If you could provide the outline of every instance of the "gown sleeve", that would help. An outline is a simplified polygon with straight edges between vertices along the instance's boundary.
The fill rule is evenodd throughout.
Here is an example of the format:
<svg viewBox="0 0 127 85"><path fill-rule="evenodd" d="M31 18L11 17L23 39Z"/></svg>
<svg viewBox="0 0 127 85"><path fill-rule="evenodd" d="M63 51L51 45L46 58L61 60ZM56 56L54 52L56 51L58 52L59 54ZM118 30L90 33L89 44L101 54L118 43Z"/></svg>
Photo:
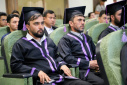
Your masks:
<svg viewBox="0 0 127 85"><path fill-rule="evenodd" d="M127 85L127 73L126 75L127 69L127 42L122 48L120 55L121 66L122 76L125 83L125 85Z"/></svg>
<svg viewBox="0 0 127 85"><path fill-rule="evenodd" d="M106 30L105 30L99 35L98 40L102 39L104 37L110 33Z"/></svg>
<svg viewBox="0 0 127 85"><path fill-rule="evenodd" d="M32 76L37 77L40 70L34 67L30 67L24 64L25 62L24 57L24 53L25 55L26 49L19 43L15 43L13 47L12 52L10 63L12 73L30 73Z"/></svg>
<svg viewBox="0 0 127 85"><path fill-rule="evenodd" d="M86 59L76 58L76 57L72 55L71 48L71 44L70 46L71 42L70 43L69 39L63 37L58 44L58 50L59 54L64 60L67 64L75 64L80 65L78 66L82 69L88 69L89 67L89 61L85 60Z"/></svg>
<svg viewBox="0 0 127 85"><path fill-rule="evenodd" d="M52 52L56 55L53 57L56 63L57 63L58 71L60 71L60 67L63 65L67 65L67 63L59 56L58 52L58 48L53 41L53 40L50 39L52 44L53 44L53 46L54 52Z"/></svg>

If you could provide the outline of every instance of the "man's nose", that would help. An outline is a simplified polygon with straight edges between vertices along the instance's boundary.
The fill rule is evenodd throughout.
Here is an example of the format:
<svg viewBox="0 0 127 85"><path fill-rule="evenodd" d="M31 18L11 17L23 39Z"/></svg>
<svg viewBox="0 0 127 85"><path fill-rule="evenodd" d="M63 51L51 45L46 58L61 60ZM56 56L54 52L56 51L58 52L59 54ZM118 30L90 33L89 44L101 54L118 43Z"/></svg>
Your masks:
<svg viewBox="0 0 127 85"><path fill-rule="evenodd" d="M39 29L44 29L44 24L39 24Z"/></svg>

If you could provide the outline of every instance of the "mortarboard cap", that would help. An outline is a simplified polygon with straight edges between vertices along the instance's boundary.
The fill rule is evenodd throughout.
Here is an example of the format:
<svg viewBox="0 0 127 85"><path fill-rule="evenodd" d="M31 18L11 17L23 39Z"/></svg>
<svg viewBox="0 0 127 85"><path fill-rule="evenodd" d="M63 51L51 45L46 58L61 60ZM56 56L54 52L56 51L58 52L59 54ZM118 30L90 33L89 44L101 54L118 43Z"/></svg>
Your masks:
<svg viewBox="0 0 127 85"><path fill-rule="evenodd" d="M37 13L42 14L43 14L43 12L44 8L40 7L23 7L22 10L19 23L18 28L18 30L22 30L20 29L26 30L25 23L26 25L28 21L31 17L32 16Z"/></svg>
<svg viewBox="0 0 127 85"><path fill-rule="evenodd" d="M80 7L66 8L64 12L64 15L63 24L68 24L70 19L75 15L80 14L84 15L86 6L80 6Z"/></svg>
<svg viewBox="0 0 127 85"><path fill-rule="evenodd" d="M108 0L100 0L104 2Z"/></svg>
<svg viewBox="0 0 127 85"><path fill-rule="evenodd" d="M121 1L111 4L107 5L106 7L106 11L107 13L105 14L110 14L111 15L115 14L115 12L123 8L121 7L124 6L126 3L126 1Z"/></svg>
<svg viewBox="0 0 127 85"><path fill-rule="evenodd" d="M127 22L127 5L124 5L122 8L121 18L119 27L124 26Z"/></svg>

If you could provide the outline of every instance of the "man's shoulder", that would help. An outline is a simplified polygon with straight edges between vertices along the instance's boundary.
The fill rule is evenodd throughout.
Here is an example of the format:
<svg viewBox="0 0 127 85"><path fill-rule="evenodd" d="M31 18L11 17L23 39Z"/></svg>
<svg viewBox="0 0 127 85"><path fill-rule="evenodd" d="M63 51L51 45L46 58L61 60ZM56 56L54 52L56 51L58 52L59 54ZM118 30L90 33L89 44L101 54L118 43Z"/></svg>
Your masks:
<svg viewBox="0 0 127 85"><path fill-rule="evenodd" d="M61 42L65 41L69 41L73 39L68 35L69 33L65 34L60 40L60 42L63 41Z"/></svg>
<svg viewBox="0 0 127 85"><path fill-rule="evenodd" d="M53 26L52 27L54 31L57 27L58 28L59 27Z"/></svg>
<svg viewBox="0 0 127 85"><path fill-rule="evenodd" d="M107 32L113 32L113 31L110 27L109 25L104 31ZM114 28L114 27L113 26L113 28Z"/></svg>
<svg viewBox="0 0 127 85"><path fill-rule="evenodd" d="M15 44L25 44L27 40L23 39L24 38L26 37L22 37L16 41Z"/></svg>

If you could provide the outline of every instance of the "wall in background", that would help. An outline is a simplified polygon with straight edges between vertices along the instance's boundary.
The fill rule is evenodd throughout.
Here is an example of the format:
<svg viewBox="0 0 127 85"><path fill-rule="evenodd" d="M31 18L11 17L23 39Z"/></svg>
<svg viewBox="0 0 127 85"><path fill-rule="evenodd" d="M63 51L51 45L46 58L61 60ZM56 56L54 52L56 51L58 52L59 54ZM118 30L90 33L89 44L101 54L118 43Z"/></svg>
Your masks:
<svg viewBox="0 0 127 85"><path fill-rule="evenodd" d="M69 4L68 2L69 6L69 7L73 7L82 6L86 6L85 15L86 16L87 16L89 12L93 12L93 0L68 0Z"/></svg>
<svg viewBox="0 0 127 85"><path fill-rule="evenodd" d="M18 0L18 11L21 12L23 6L24 7L43 7L43 0Z"/></svg>
<svg viewBox="0 0 127 85"><path fill-rule="evenodd" d="M65 7L64 3L65 5L65 0L44 0L44 4L45 6L44 5L46 11L48 9L49 10L53 10L55 12L57 20L58 19L62 19L64 15L64 7L65 9L64 5Z"/></svg>
<svg viewBox="0 0 127 85"><path fill-rule="evenodd" d="M13 0L12 5L13 4L14 4L18 5L14 7L12 6L14 5L10 6L10 3L12 0L0 0L0 11L5 12L11 13L13 11L11 10L17 9L20 13L23 6L32 6L43 7L43 0ZM88 14L88 13L93 11L93 0L68 0L68 7L84 6L86 6L85 15L86 17ZM105 5L109 4L113 2L113 0L107 0L107 3L106 1ZM8 6L7 4L7 8L8 8L6 11L6 1L8 5L9 4ZM50 5L54 8L56 6L52 5ZM122 0L118 0L116 1L120 1ZM14 1L17 3L13 3ZM62 11L60 14L63 13ZM47 2L49 1L47 0L47 1L45 0ZM61 5L60 5L61 7L63 6ZM46 4L45 5L47 8ZM62 9L63 11L63 8Z"/></svg>
<svg viewBox="0 0 127 85"><path fill-rule="evenodd" d="M0 0L0 12L6 12L6 7L5 0Z"/></svg>

